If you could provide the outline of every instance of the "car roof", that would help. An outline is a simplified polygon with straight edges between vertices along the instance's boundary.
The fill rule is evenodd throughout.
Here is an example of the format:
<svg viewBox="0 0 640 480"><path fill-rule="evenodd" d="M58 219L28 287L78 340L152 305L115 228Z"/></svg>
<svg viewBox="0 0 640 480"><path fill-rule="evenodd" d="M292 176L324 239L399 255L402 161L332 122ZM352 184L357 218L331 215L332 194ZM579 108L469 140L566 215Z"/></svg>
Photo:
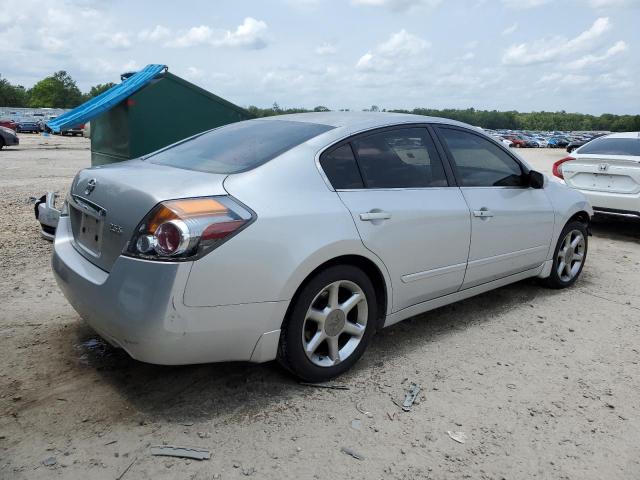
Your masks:
<svg viewBox="0 0 640 480"><path fill-rule="evenodd" d="M632 138L640 139L640 132L620 132L618 133L614 133L610 134L603 138Z"/></svg>
<svg viewBox="0 0 640 480"><path fill-rule="evenodd" d="M302 113L282 115L261 118L268 120L283 120L321 124L337 127L360 128L371 128L388 126L403 123L437 123L461 126L482 132L482 130L471 125L449 119L443 118L401 113L387 112L310 112L308 113Z"/></svg>

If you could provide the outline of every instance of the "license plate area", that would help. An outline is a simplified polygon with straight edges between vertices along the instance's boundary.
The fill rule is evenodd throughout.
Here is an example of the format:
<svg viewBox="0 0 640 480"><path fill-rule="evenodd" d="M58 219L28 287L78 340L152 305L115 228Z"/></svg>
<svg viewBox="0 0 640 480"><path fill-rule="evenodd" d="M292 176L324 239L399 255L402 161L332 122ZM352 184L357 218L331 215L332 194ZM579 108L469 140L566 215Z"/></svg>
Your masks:
<svg viewBox="0 0 640 480"><path fill-rule="evenodd" d="M95 217L84 212L80 212L80 224L76 236L76 242L84 249L95 256L99 256L101 251L102 243L103 221Z"/></svg>

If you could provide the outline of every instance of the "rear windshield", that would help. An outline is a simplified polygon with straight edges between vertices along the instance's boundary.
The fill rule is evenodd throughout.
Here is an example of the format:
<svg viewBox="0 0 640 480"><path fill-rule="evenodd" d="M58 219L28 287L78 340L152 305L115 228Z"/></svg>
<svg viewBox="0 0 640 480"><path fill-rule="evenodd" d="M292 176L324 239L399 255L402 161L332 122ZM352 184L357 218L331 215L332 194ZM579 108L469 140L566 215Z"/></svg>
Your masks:
<svg viewBox="0 0 640 480"><path fill-rule="evenodd" d="M230 174L249 170L265 163L292 148L335 127L326 125L282 120L253 120L251 121L239 122L215 129L152 155L149 159L152 163L212 173Z"/></svg>
<svg viewBox="0 0 640 480"><path fill-rule="evenodd" d="M596 154L621 155L640 156L640 139L636 138L601 138L590 141L579 149L577 153L584 154Z"/></svg>

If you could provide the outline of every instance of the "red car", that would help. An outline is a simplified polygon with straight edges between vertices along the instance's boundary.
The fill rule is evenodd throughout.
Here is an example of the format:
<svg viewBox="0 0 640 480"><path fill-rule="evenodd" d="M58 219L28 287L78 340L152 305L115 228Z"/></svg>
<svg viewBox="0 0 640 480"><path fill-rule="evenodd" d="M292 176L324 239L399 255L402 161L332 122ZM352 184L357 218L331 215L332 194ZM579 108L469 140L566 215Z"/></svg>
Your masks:
<svg viewBox="0 0 640 480"><path fill-rule="evenodd" d="M9 119L0 119L0 126L8 128L13 130L14 132L17 131L18 124L14 121Z"/></svg>
<svg viewBox="0 0 640 480"><path fill-rule="evenodd" d="M507 134L508 135L502 135L502 137L512 142L513 146L517 148L526 147L526 141L519 137L515 135L511 135Z"/></svg>

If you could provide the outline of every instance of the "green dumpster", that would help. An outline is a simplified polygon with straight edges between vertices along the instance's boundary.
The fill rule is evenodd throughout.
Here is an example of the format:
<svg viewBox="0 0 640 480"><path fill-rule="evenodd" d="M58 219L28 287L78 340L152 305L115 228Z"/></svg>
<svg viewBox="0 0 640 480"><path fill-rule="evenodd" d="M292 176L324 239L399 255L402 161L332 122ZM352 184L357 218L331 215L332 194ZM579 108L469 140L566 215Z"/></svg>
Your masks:
<svg viewBox="0 0 640 480"><path fill-rule="evenodd" d="M154 151L188 137L207 130L227 124L252 118L247 111L169 72L165 71L121 102L91 120L91 158L93 166L131 159Z"/></svg>

